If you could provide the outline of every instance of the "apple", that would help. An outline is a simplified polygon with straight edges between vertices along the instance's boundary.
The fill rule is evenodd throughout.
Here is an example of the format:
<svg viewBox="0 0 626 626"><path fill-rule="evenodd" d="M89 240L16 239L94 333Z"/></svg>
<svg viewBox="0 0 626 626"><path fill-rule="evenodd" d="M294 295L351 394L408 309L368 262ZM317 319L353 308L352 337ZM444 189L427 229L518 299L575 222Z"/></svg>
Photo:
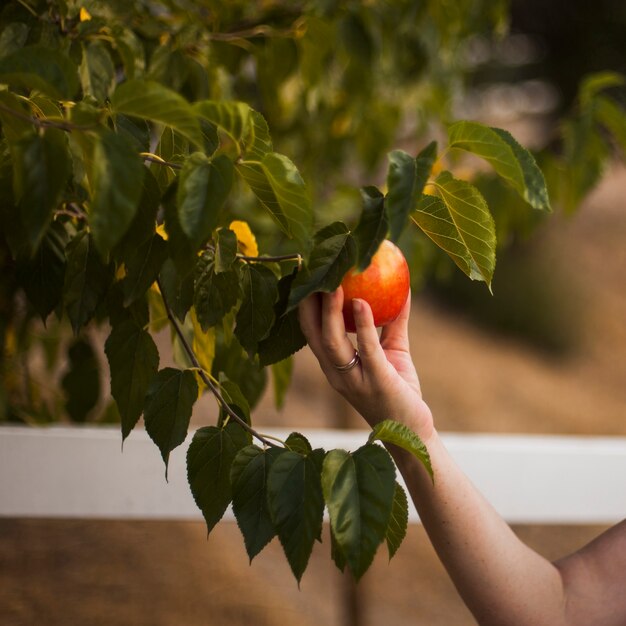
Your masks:
<svg viewBox="0 0 626 626"><path fill-rule="evenodd" d="M386 325L398 317L406 301L409 292L410 282L410 277L408 265L402 252L391 240L384 240L373 257L369 266L364 271L358 272L355 267L348 271L341 284L344 292L343 314L346 331L354 333L356 329L352 309L352 300L356 298L364 300L368 302L372 310L375 326L381 327Z"/></svg>

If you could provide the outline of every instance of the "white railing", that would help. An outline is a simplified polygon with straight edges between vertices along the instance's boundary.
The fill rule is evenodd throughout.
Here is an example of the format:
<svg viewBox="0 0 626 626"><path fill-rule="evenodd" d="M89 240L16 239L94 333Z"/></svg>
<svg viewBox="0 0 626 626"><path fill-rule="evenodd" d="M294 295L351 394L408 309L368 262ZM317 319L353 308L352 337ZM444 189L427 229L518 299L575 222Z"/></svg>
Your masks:
<svg viewBox="0 0 626 626"><path fill-rule="evenodd" d="M172 451L167 482L160 453L143 430L134 430L121 451L121 437L117 428L97 427L70 427L30 428L2 426L0 430L0 517L15 517L153 519L200 519L201 515L193 500L186 480L185 445ZM445 445L478 487L510 523L606 524L626 517L626 438L606 437L459 434L443 434ZM306 430L305 434L315 447L355 449L367 440L366 431ZM269 434L285 438L287 430L264 429ZM410 520L419 521L413 508Z"/></svg>

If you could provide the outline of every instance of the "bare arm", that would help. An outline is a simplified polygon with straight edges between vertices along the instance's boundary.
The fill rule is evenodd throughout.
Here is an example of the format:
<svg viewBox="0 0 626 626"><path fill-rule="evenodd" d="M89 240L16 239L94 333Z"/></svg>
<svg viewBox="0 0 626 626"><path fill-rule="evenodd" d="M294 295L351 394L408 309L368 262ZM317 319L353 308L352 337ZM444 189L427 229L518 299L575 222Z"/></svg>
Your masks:
<svg viewBox="0 0 626 626"><path fill-rule="evenodd" d="M367 303L355 301L354 305L360 365L347 372L339 372L334 366L349 362L353 354L352 345L345 334L341 313L343 294L338 292L311 297L300 306L300 319L303 330L329 381L364 417L370 425L387 418L398 420L413 429L428 446L435 477L434 486L419 461L400 449L390 449L403 476L427 533L463 599L481 625L524 626L596 625L606 626L626 624L626 602L621 595L626 589L626 524L622 523L575 554L554 565L522 543L499 515L475 488L449 455L436 432L430 410L423 400L419 383L409 352L407 328L409 301L399 319L384 329L379 340Z"/></svg>

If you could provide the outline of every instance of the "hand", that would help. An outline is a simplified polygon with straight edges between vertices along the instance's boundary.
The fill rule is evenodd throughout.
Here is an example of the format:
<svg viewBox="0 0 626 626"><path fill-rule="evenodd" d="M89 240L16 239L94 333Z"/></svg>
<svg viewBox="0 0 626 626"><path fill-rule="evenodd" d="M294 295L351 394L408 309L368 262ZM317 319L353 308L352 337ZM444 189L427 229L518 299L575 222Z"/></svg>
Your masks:
<svg viewBox="0 0 626 626"><path fill-rule="evenodd" d="M338 371L337 366L349 363L354 355L354 348L346 333L342 314L343 292L340 288L331 294L314 294L301 303L299 309L300 324L310 346L331 385L346 398L371 426L385 419L392 419L403 423L412 429L426 442L434 432L432 413L422 398L419 381L409 352L408 323L411 295L397 319L382 329L380 340L374 324L371 310L367 302L357 299L353 300L353 306L360 363L348 371Z"/></svg>

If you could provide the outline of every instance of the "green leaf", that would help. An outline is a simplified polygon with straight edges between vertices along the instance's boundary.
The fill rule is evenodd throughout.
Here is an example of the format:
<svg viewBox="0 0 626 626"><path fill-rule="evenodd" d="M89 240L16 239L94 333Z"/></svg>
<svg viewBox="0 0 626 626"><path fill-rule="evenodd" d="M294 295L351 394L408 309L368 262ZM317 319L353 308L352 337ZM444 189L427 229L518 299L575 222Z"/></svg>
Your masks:
<svg viewBox="0 0 626 626"><path fill-rule="evenodd" d="M623 87L626 83L626 78L622 75L618 73L610 71L603 71L586 76L581 82L579 88L579 99L582 107L587 107L597 95L604 90L616 87Z"/></svg>
<svg viewBox="0 0 626 626"><path fill-rule="evenodd" d="M63 225L53 221L39 246L32 257L24 259L18 266L18 279L27 296L29 301L44 323L51 312L55 309L62 299L64 278L66 269L65 249L68 239L67 233Z"/></svg>
<svg viewBox="0 0 626 626"><path fill-rule="evenodd" d="M81 423L86 421L90 412L96 405L100 397L100 376L98 360L92 347L86 339L76 339L68 349L69 366L61 381L66 401L65 407L69 416L72 421Z"/></svg>
<svg viewBox="0 0 626 626"><path fill-rule="evenodd" d="M478 190L467 182L454 179L448 172L444 172L436 180L437 189L441 198L428 195L424 195L413 214L413 220L435 243L448 253L461 270L474 280L483 280L490 286L495 266L495 251L496 247L495 224L484 199Z"/></svg>
<svg viewBox="0 0 626 626"><path fill-rule="evenodd" d="M531 153L520 145L508 132L500 129L488 127L475 122L462 121L451 125L448 129L448 144L450 148L456 148L468 151L488 161L499 175L510 183L527 202L536 209L551 210L544 178Z"/></svg>
<svg viewBox="0 0 626 626"><path fill-rule="evenodd" d="M241 271L242 275L242 284L243 300L237 313L236 320L235 334L243 347L249 354L256 352L257 343L268 334L274 321L274 305L278 297L278 280L273 272L262 264L254 263L245 263Z"/></svg>
<svg viewBox="0 0 626 626"><path fill-rule="evenodd" d="M336 566L340 572L344 573L346 565L346 560L338 543L331 526L330 532L331 540L331 557Z"/></svg>
<svg viewBox="0 0 626 626"><path fill-rule="evenodd" d="M2 125L2 131L10 145L14 144L25 135L30 135L33 131L33 126L29 119L31 111L24 101L8 91L0 91L0 122ZM25 120L23 116L27 116Z"/></svg>
<svg viewBox="0 0 626 626"><path fill-rule="evenodd" d="M282 453L282 449L272 448L263 450L253 444L240 450L232 463L230 476L233 498L233 511L240 530L243 536L246 549L250 562L267 544L277 534L269 512L267 500L267 479L273 461Z"/></svg>
<svg viewBox="0 0 626 626"><path fill-rule="evenodd" d="M13 182L14 196L19 208L20 217L28 235L28 240L32 251L38 246L51 220L53 211L58 204L71 172L71 164L65 137L59 130L48 130L44 134L32 133L24 136L11 147L14 164L14 177Z"/></svg>
<svg viewBox="0 0 626 626"><path fill-rule="evenodd" d="M344 450L331 450L325 457L322 473L322 484L324 496L329 512L331 528L340 551L344 557L354 577L358 580L369 567L380 544L385 538L392 509L395 487L395 468L389 454L379 446L367 443L352 454Z"/></svg>
<svg viewBox="0 0 626 626"><path fill-rule="evenodd" d="M237 169L258 199L261 204L269 213L284 233L289 237L294 239L304 251L308 250L310 245L310 237L313 225L313 214L310 198L304 182L297 168L286 156L273 152L269 152L263 156L262 160L242 160L237 163Z"/></svg>
<svg viewBox="0 0 626 626"><path fill-rule="evenodd" d="M165 368L157 373L151 382L145 398L144 413L145 430L158 447L166 466L166 478L170 452L185 441L194 403L198 396L198 388L193 370L181 370L173 368Z"/></svg>
<svg viewBox="0 0 626 626"><path fill-rule="evenodd" d="M598 96L595 101L594 112L597 122L606 128L610 132L621 149L623 155L626 155L626 111L620 107L611 99L604 96Z"/></svg>
<svg viewBox="0 0 626 626"><path fill-rule="evenodd" d="M250 426L251 420L249 403L238 384L228 379L224 376L220 376L220 390L223 398L231 409ZM230 419L227 413L221 405L218 422L218 426L223 426L227 419Z"/></svg>
<svg viewBox="0 0 626 626"><path fill-rule="evenodd" d="M195 152L185 161L178 183L177 199L179 222L183 231L197 248L209 237L213 229L217 226L219 213L230 192L233 181L233 165L231 160L223 154L209 160L203 153Z"/></svg>
<svg viewBox="0 0 626 626"><path fill-rule="evenodd" d="M207 532L210 533L213 528L222 517L232 498L230 474L233 461L241 449L249 445L249 439L246 432L237 424L230 422L223 429L213 426L203 427L196 431L187 452L187 469L188 481L195 501L202 512L207 525Z"/></svg>
<svg viewBox="0 0 626 626"><path fill-rule="evenodd" d="M434 140L420 152L415 159L402 150L396 150L389 153L389 168L387 178L387 186L388 190L385 200L386 209L389 221L390 238L393 242L397 242L404 229L409 216L422 194L436 157L437 144Z"/></svg>
<svg viewBox="0 0 626 626"><path fill-rule="evenodd" d="M356 266L359 271L364 270L370 263L372 258L387 235L388 229L388 222L385 207L385 199L382 193L374 186L362 188L363 210L359 221L353 235L357 245L357 259Z"/></svg>
<svg viewBox="0 0 626 626"><path fill-rule="evenodd" d="M285 446L290 450L296 452L305 456L312 452L312 447L306 437L300 433L296 432L291 432L285 441Z"/></svg>
<svg viewBox="0 0 626 626"><path fill-rule="evenodd" d="M266 338L259 342L257 351L261 365L279 364L306 345L306 340L300 327L297 308L285 313L288 303L291 287L298 273L297 266L292 273L281 278L278 284L279 298L274 307L275 317L275 322ZM274 384L278 384L277 377ZM285 378L281 376L281 381Z"/></svg>
<svg viewBox="0 0 626 626"><path fill-rule="evenodd" d="M293 358L287 357L272 364L271 366L274 396L274 403L277 410L283 409L286 393L290 385L293 371Z"/></svg>
<svg viewBox="0 0 626 626"><path fill-rule="evenodd" d="M124 306L128 306L147 291L156 280L167 257L167 243L156 233L152 238L137 246L135 253L130 256L126 263L127 273L123 280L124 300Z"/></svg>
<svg viewBox="0 0 626 626"><path fill-rule="evenodd" d="M217 232L217 239L215 257L215 269L216 273L221 273L230 269L235 261L238 249L236 232L226 228L220 228Z"/></svg>
<svg viewBox="0 0 626 626"><path fill-rule="evenodd" d="M433 479L433 473L428 450L418 435L405 425L395 421L387 419L380 422L375 426L369 436L368 440L369 444L376 440L393 444L402 448L409 452L419 460L424 466Z"/></svg>
<svg viewBox="0 0 626 626"><path fill-rule="evenodd" d="M354 266L356 257L356 244L347 226L341 222L335 222L319 230L314 237L314 246L307 264L304 269L300 271L295 279L290 293L287 311L293 310L304 298L315 292L332 292L340 285L343 278L349 269Z"/></svg>
<svg viewBox="0 0 626 626"><path fill-rule="evenodd" d="M108 98L115 85L115 67L112 59L105 45L101 41L93 40L87 44L83 44L83 52L82 61L79 70L84 95L91 96L101 103L105 102Z"/></svg>
<svg viewBox="0 0 626 626"><path fill-rule="evenodd" d="M183 231L179 221L178 212L175 199L176 184L172 184L168 189L164 195L163 199L164 211L164 221L165 227L168 237L169 254L174 262L178 273L182 276L186 275L195 268L197 257L197 251L195 247Z"/></svg>
<svg viewBox="0 0 626 626"><path fill-rule="evenodd" d="M21 48L0 60L0 82L24 88L37 90L57 100L72 100L79 88L77 68L67 55L58 50L40 45L33 45Z"/></svg>
<svg viewBox="0 0 626 626"><path fill-rule="evenodd" d="M104 257L121 239L133 221L142 191L142 183L145 170L139 158L129 143L123 136L108 131L100 134L94 140L91 170L92 194L92 203L90 215L90 222L96 247Z"/></svg>
<svg viewBox="0 0 626 626"><path fill-rule="evenodd" d="M236 271L232 270L216 274L214 260L211 254L205 252L198 260L196 269L195 280L194 307L195 306L198 320L205 331L219 322L235 305L239 296L239 279Z"/></svg>
<svg viewBox="0 0 626 626"><path fill-rule="evenodd" d="M159 355L157 348L150 334L144 330L133 320L129 319L114 326L105 344L105 351L109 363L111 375L111 392L117 404L121 417L122 434L123 440L128 436L136 424L144 408L144 400L150 384L158 369Z"/></svg>
<svg viewBox="0 0 626 626"><path fill-rule="evenodd" d="M181 275L178 271L175 264L171 259L167 259L162 266L160 274L160 287L162 292L174 314L180 321L184 321L187 313L193 304L194 290L194 282L193 271L189 271L187 274Z"/></svg>
<svg viewBox="0 0 626 626"><path fill-rule="evenodd" d="M114 112L138 117L169 126L193 143L199 150L204 146L204 140L198 120L191 106L183 97L158 82L141 80L130 80L118 86L112 97L112 107Z"/></svg>
<svg viewBox="0 0 626 626"><path fill-rule="evenodd" d="M63 292L64 305L75 335L77 335L81 328L92 318L107 292L113 278L111 266L104 264L96 250L93 239L85 229L77 234L67 247L67 265Z"/></svg>
<svg viewBox="0 0 626 626"><path fill-rule="evenodd" d="M314 543L321 531L324 506L318 466L312 456L305 456L292 451L285 451L275 459L270 469L267 482L267 490L269 510L285 554L295 577L299 583L308 563Z"/></svg>
<svg viewBox="0 0 626 626"><path fill-rule="evenodd" d="M408 503L406 494L402 486L396 481L392 509L385 537L388 549L390 560L394 556L400 546L406 535L408 524Z"/></svg>
<svg viewBox="0 0 626 626"><path fill-rule="evenodd" d="M23 47L27 40L29 29L26 24L19 22L5 23L6 24L0 34L0 58L6 57Z"/></svg>

